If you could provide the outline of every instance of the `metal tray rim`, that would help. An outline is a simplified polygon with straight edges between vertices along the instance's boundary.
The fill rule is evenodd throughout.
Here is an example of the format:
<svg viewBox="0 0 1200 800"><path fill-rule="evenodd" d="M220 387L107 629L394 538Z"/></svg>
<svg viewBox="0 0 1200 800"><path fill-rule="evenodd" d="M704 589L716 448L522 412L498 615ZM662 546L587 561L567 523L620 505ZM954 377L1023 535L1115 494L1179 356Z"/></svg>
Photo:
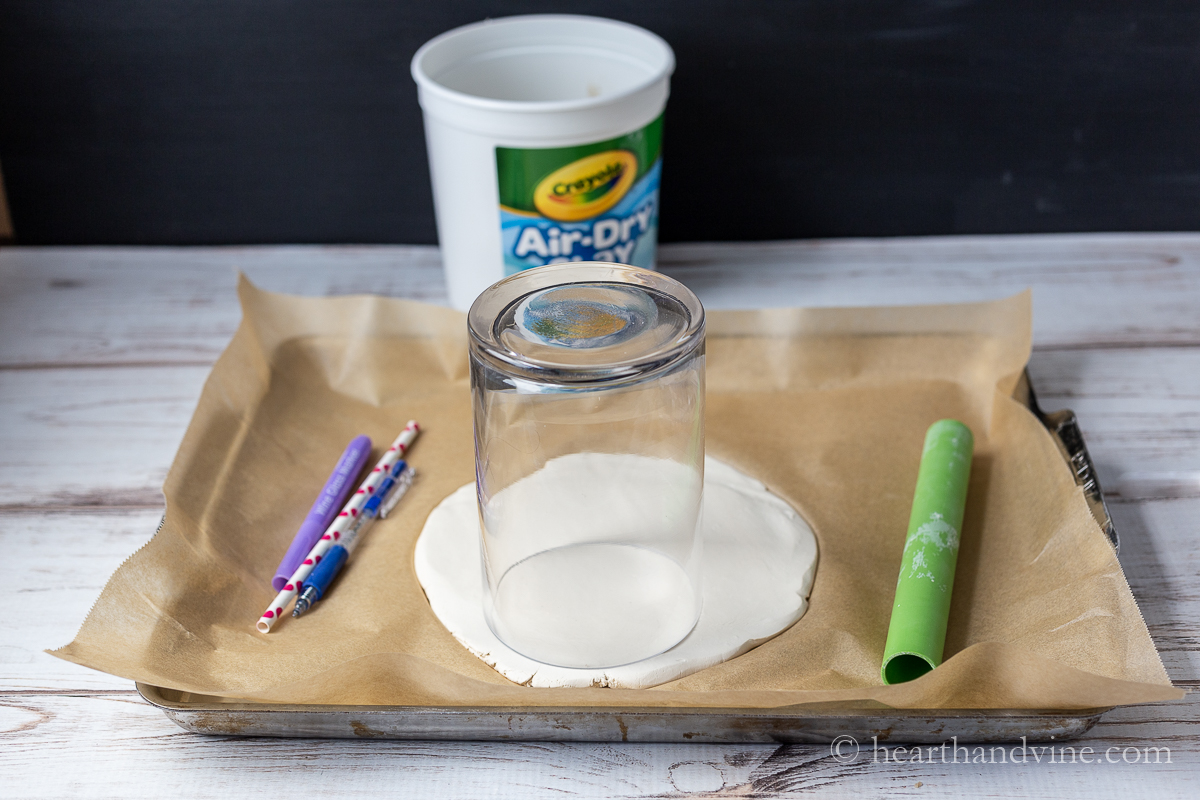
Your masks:
<svg viewBox="0 0 1200 800"><path fill-rule="evenodd" d="M854 748L909 743L1041 741L1066 741L1088 732L1108 709L911 709L784 706L776 708L632 707L490 707L319 705L214 702L210 695L195 701L168 699L160 687L137 683L140 695L183 729L197 734L297 738L361 738L415 740L727 743L819 744L852 739Z"/></svg>
<svg viewBox="0 0 1200 800"><path fill-rule="evenodd" d="M735 716L838 718L855 717L973 718L1097 717L1112 710L1113 706L1072 709L946 708L918 709L888 707L866 708L850 708L827 704L757 707L692 706L682 707L652 706L415 706L393 705L290 704L258 702L194 702L170 700L162 695L163 687L135 681L135 688L146 702L164 711L181 712L211 711L247 712L330 713L374 714L383 713L437 716L453 715L574 714L678 716L688 714L705 714Z"/></svg>

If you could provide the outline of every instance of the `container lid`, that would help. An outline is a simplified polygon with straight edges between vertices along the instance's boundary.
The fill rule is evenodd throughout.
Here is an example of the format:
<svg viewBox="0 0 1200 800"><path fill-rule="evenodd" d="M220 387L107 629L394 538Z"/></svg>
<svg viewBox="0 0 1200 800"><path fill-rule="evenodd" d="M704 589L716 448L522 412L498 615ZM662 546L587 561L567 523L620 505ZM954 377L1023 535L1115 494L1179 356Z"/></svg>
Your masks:
<svg viewBox="0 0 1200 800"><path fill-rule="evenodd" d="M624 382L650 376L693 354L704 342L704 309L697 297L684 285L660 273L631 266L596 262L575 262L528 269L494 284L477 298L467 315L472 354L504 373L536 381L575 384Z"/></svg>

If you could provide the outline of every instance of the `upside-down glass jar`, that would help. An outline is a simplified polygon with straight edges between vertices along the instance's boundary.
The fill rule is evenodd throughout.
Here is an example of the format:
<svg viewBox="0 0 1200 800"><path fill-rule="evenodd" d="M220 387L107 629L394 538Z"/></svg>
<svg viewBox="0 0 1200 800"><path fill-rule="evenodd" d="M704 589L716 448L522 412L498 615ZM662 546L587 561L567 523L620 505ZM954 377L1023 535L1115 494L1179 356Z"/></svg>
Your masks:
<svg viewBox="0 0 1200 800"><path fill-rule="evenodd" d="M668 651L692 630L700 614L700 524L704 451L704 310L696 296L679 282L653 271L609 263L577 262L525 270L493 285L476 299L468 316L478 498L485 586L485 615L494 633L513 650L542 663L577 668L611 667L635 662Z"/></svg>

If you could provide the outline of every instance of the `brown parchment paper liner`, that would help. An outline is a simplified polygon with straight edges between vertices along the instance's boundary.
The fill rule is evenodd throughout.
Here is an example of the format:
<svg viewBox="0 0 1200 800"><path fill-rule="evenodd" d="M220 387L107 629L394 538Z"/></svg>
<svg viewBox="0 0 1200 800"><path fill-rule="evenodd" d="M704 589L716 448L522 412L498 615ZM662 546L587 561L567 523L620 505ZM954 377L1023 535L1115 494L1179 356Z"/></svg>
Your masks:
<svg viewBox="0 0 1200 800"><path fill-rule="evenodd" d="M991 303L931 307L710 312L708 324L707 451L760 479L806 514L819 538L820 558L808 613L792 628L743 656L653 689L533 689L512 684L461 647L433 616L412 570L413 545L431 508L474 476L465 317L444 308L379 297L303 298L265 293L241 280L242 324L212 371L165 484L167 518L161 531L114 574L75 640L54 655L120 676L194 693L272 702L446 705L778 707L812 703L919 708L1092 708L1181 697L1170 684L1122 572L1051 439L1030 413L1009 397L1031 350L1029 294ZM943 416L969 424L977 439L944 664L915 682L880 686L879 669L924 431ZM254 631L255 620L272 595L271 573L345 443L360 432L385 446L411 417L425 430L411 453L420 477L397 511L369 533L334 592L303 620L286 619L268 636Z"/></svg>

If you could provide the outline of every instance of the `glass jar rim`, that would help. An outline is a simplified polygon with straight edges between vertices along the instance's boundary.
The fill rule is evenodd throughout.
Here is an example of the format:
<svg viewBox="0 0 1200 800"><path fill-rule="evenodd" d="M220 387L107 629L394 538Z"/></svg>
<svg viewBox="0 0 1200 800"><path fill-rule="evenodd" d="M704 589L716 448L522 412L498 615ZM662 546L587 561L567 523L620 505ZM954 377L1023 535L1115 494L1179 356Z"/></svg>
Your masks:
<svg viewBox="0 0 1200 800"><path fill-rule="evenodd" d="M484 360L501 372L540 382L579 384L614 383L647 377L691 356L704 342L705 321L704 308L697 296L682 283L659 272L628 265L603 262L567 262L523 270L494 284L478 296L467 313L471 354ZM676 335L645 350L625 354L622 358L606 362L581 364L565 357L555 358L517 351L504 342L497 328L500 321L513 306L535 293L555 288L589 284L621 284L642 288L674 300L687 315L686 323Z"/></svg>

